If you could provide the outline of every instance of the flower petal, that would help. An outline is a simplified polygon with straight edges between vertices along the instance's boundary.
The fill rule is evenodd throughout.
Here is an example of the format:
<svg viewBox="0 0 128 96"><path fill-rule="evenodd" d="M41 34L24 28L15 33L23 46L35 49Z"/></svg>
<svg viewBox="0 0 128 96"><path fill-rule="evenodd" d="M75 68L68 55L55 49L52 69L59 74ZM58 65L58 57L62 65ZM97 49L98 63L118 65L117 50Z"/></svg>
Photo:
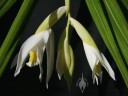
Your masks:
<svg viewBox="0 0 128 96"><path fill-rule="evenodd" d="M37 53L37 62L39 65L40 72L39 77L40 83L42 80L43 71L42 64L43 59L45 48L45 47L44 45L42 49L42 47L38 48Z"/></svg>
<svg viewBox="0 0 128 96"><path fill-rule="evenodd" d="M20 70L23 66L25 64L23 64L26 58L27 57L30 50L37 46L42 45L47 42L48 39L47 39L49 35L49 33L47 33L51 30L47 30L42 32L41 32L37 34L33 35L26 40L23 44L20 49L20 51L18 55L17 67L16 68L15 75L14 73L15 76L19 74Z"/></svg>
<svg viewBox="0 0 128 96"><path fill-rule="evenodd" d="M101 55L103 59L103 61L105 62L101 63L107 71L112 79L115 80L115 76L114 72L109 63L103 54L101 52Z"/></svg>
<svg viewBox="0 0 128 96"><path fill-rule="evenodd" d="M49 37L48 41L46 45L47 59L47 72L46 83L47 89L48 87L48 83L51 77L52 72L54 63L54 34L52 30L51 31L49 34L50 34Z"/></svg>
<svg viewBox="0 0 128 96"><path fill-rule="evenodd" d="M37 48L34 48L32 49L32 52L34 52L34 54L36 55L34 58L35 58L35 62L32 63L32 62L29 61L29 62L26 63L26 64L28 67L34 67L34 66L37 66L39 63L37 63L37 53L38 53L38 49ZM31 58L29 55L29 59ZM30 55L30 53L29 54ZM33 58L33 57L32 58Z"/></svg>
<svg viewBox="0 0 128 96"><path fill-rule="evenodd" d="M97 53L98 55L98 51L94 48L83 42L84 49L87 59L92 71L93 71L95 64L97 64L99 60L98 59L96 55Z"/></svg>
<svg viewBox="0 0 128 96"><path fill-rule="evenodd" d="M95 84L95 80L97 85L98 85L98 78L93 71L92 74L93 84Z"/></svg>

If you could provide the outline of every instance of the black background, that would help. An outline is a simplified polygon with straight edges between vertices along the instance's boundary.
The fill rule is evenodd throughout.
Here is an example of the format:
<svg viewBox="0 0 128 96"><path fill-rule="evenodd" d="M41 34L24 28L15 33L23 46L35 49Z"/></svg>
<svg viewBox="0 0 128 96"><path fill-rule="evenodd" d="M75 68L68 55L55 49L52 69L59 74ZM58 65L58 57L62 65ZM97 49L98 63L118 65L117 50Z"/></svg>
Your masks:
<svg viewBox="0 0 128 96"><path fill-rule="evenodd" d="M47 15L55 9L63 5L64 5L64 0L39 0L33 12L31 17L30 17L24 32L20 41L3 75L0 79L0 96L9 96L7 95L14 96L128 96L128 90L126 87L117 67L102 40L90 15L90 14L84 0L71 0L71 15L83 24L85 28L89 31L91 35L94 39L98 47L104 54L110 63L115 73L116 77L116 81L114 81L109 77L107 72L106 72L103 67L103 79L102 84L97 85L92 83L91 71L87 61L86 58L83 47L82 42L76 33L72 28L70 31L70 43L73 49L75 57L75 67L73 79L71 88L69 90L66 82L63 77L61 81L58 79L55 67L55 63L53 73L51 79L49 83L49 87L47 90L45 85L46 71L46 53L45 53L43 61L43 67L44 71L43 76L43 80L41 83L38 78L39 74L39 70L38 66L36 67L30 68L26 66L23 67L20 74L16 77L14 79L14 73L15 69L14 67L11 71L10 69L10 65L16 53L17 54L21 45L30 35L34 34L35 31ZM22 3L22 0L17 0L17 1L11 8L0 20L1 31L0 34L0 45L1 45L13 21ZM53 25L53 30L55 34L55 59L56 61L57 49L58 41L62 31L65 27L66 22L65 24L66 19L64 16L54 27ZM82 72L84 77L84 78L88 80L89 86L85 88L84 93L81 92L78 86L76 86L77 81L82 77Z"/></svg>

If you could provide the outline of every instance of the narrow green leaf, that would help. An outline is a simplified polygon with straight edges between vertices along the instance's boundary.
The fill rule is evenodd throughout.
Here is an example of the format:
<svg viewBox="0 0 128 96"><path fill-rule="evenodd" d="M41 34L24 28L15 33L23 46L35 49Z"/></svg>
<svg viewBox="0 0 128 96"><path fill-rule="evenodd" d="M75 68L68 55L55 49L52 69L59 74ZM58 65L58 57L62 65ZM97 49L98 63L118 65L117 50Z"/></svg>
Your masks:
<svg viewBox="0 0 128 96"><path fill-rule="evenodd" d="M126 8L128 11L128 0L121 0Z"/></svg>
<svg viewBox="0 0 128 96"><path fill-rule="evenodd" d="M16 2L16 0L3 0L0 2L1 3L1 5L0 5L1 7L0 7L0 19L9 9ZM6 1L5 3L4 1ZM1 2L3 2L1 3ZM3 4L2 4L3 3Z"/></svg>
<svg viewBox="0 0 128 96"><path fill-rule="evenodd" d="M2 8L7 1L8 0L0 0L0 10Z"/></svg>
<svg viewBox="0 0 128 96"><path fill-rule="evenodd" d="M2 63L2 66L0 66L0 77L2 75L11 57L19 41L19 40L18 38L12 47L7 54L5 58Z"/></svg>
<svg viewBox="0 0 128 96"><path fill-rule="evenodd" d="M127 54L128 50L128 37L127 39L128 35L128 25L124 16L123 15L123 14L116 0L104 0L105 5L110 18L111 23L114 30L115 35L117 39L119 46L126 61L126 62L128 66L128 58Z"/></svg>
<svg viewBox="0 0 128 96"><path fill-rule="evenodd" d="M104 13L99 0L85 0L86 3L88 7L94 21L98 29L100 34L106 45L108 49L116 63L125 82L127 87L128 87L128 76L127 74L128 72L125 65L123 60L122 59L121 54L120 54L117 46L114 39L111 31L107 21L105 17Z"/></svg>

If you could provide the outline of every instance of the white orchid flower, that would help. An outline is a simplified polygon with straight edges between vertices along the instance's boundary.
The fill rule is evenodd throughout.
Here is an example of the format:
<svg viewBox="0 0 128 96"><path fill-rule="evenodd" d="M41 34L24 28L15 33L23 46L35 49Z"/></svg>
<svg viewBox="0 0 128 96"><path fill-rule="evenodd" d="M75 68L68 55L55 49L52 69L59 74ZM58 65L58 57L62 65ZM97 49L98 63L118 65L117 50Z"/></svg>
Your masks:
<svg viewBox="0 0 128 96"><path fill-rule="evenodd" d="M50 79L52 73L54 61L54 35L52 30L50 29L48 30L46 30L37 34L35 34L28 38L23 44L20 49L18 56L17 64L15 74L13 75L17 76L20 72L21 68L23 67L28 56L29 56L29 62L25 64L28 66L31 67L38 65L39 65L40 73L39 78L41 81L43 72L42 65L43 55L46 47L47 57L47 71L46 84L48 88L48 82Z"/></svg>
<svg viewBox="0 0 128 96"><path fill-rule="evenodd" d="M48 87L48 83L50 79L52 73L54 61L54 35L51 29L50 28L63 16L66 12L66 8L67 10L66 6L61 6L63 7L60 7L52 12L52 13L47 16L41 24L36 31L35 35L33 35L26 40L23 44L17 57L18 58L15 74L14 74L15 76L19 74L21 69L25 63L25 61L29 54L29 62L25 64L30 67L32 67L38 65L39 65L40 71L39 79L41 80L42 78L43 71L42 66L43 54L45 50L46 47L47 55L47 70L46 85L47 89ZM11 67L15 67L14 66L16 59L14 59L14 60Z"/></svg>
<svg viewBox="0 0 128 96"><path fill-rule="evenodd" d="M71 25L73 26L80 37L82 39L85 53L89 64L91 68L92 72L93 83L95 83L95 80L98 86L98 76L100 79L101 82L102 80L102 72L101 65L105 68L112 79L115 80L115 76L114 72L111 67L109 63L103 54L101 53L100 52L97 47L95 43L90 35L86 29L76 20L72 18L70 19L71 21Z"/></svg>
<svg viewBox="0 0 128 96"><path fill-rule="evenodd" d="M98 49L88 45L89 44L87 44L83 42L84 48L85 53L88 61L91 68L92 72L93 83L95 83L95 80L98 86L98 75L100 79L101 82L102 80L102 72L101 65L106 69L112 79L115 80L115 76L113 71L110 65L109 64L109 63L105 57L102 53L100 53Z"/></svg>

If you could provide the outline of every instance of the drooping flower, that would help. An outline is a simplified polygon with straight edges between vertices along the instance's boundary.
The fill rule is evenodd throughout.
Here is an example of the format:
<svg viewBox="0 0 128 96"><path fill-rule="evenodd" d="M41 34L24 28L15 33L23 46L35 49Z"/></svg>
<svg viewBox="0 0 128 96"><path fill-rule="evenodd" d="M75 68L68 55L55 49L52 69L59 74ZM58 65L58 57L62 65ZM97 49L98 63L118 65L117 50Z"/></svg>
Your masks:
<svg viewBox="0 0 128 96"><path fill-rule="evenodd" d="M65 35L67 35L65 33L67 32L64 31L61 36L60 39L58 47L58 51L56 63L56 68L58 75L58 76L61 81L62 76L64 75L65 80L66 79L68 86L69 88L71 85L72 79L74 68L74 55L71 47Z"/></svg>
<svg viewBox="0 0 128 96"><path fill-rule="evenodd" d="M95 80L98 86L98 76L100 80L102 83L102 72L101 65L106 69L112 79L115 80L115 76L113 71L110 65L109 64L109 63L103 54L101 53L100 52L98 49L88 45L89 44L87 44L83 42L84 48L85 53L88 61L91 68L92 72L93 83L95 83Z"/></svg>
<svg viewBox="0 0 128 96"><path fill-rule="evenodd" d="M66 6L61 6L63 7L60 7L52 12L52 13L47 16L38 28L35 33L35 34L28 38L23 44L17 57L18 58L17 63L15 74L14 74L15 76L19 74L22 67L24 66L25 62L25 61L29 54L29 62L25 64L30 67L32 67L38 65L39 65L40 71L39 79L41 80L42 78L43 70L41 65L42 63L43 58L43 54L45 50L46 47L47 57L47 70L46 85L47 89L48 87L48 83L50 79L52 73L54 61L54 35L51 29L52 26L65 14L67 9ZM16 59L14 59L12 66L13 67L14 67Z"/></svg>
<svg viewBox="0 0 128 96"><path fill-rule="evenodd" d="M101 82L102 80L102 70L101 65L105 68L112 79L115 80L115 76L114 72L111 67L109 63L105 57L98 49L94 41L91 36L85 28L76 20L72 18L69 20L71 20L71 24L75 29L77 33L80 37L82 40L84 48L85 53L89 64L91 68L92 72L93 83L95 83L95 80L98 86L98 76L100 79Z"/></svg>
<svg viewBox="0 0 128 96"><path fill-rule="evenodd" d="M26 63L27 66L32 67L38 65L39 65L40 73L39 78L41 81L43 72L42 65L43 55L46 47L47 57L47 72L46 83L48 88L48 82L50 79L52 72L54 61L54 35L52 30L50 29L49 29L44 31L33 35L26 40L21 47L19 52L18 55L17 64L15 72L15 74L13 75L17 76L20 72L21 69L25 64L25 62L28 56L29 56L29 61L30 62Z"/></svg>

